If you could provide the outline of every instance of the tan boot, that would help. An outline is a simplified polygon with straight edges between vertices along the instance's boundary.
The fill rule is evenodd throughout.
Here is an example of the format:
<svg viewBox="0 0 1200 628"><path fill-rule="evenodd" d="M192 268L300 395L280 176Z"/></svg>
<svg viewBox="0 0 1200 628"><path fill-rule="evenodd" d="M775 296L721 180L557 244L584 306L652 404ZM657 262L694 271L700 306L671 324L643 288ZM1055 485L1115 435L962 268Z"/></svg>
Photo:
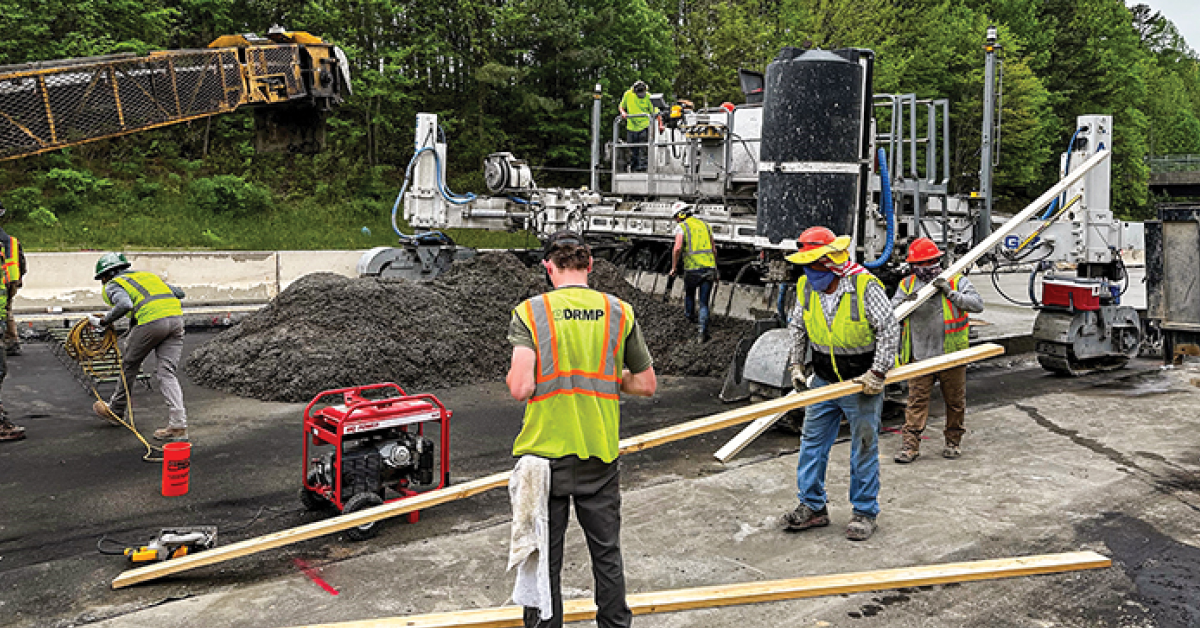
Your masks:
<svg viewBox="0 0 1200 628"><path fill-rule="evenodd" d="M13 441L25 438L25 428L20 426L14 425L6 416L0 415L0 441Z"/></svg>
<svg viewBox="0 0 1200 628"><path fill-rule="evenodd" d="M121 426L122 423L105 401L97 400L92 407L95 414L102 419L115 426Z"/></svg>
<svg viewBox="0 0 1200 628"><path fill-rule="evenodd" d="M156 440L165 441L188 441L188 436L186 428L176 428L168 427L155 430L153 436Z"/></svg>
<svg viewBox="0 0 1200 628"><path fill-rule="evenodd" d="M913 449L903 448L894 458L894 462L902 464L910 463L916 460L920 456L919 451Z"/></svg>

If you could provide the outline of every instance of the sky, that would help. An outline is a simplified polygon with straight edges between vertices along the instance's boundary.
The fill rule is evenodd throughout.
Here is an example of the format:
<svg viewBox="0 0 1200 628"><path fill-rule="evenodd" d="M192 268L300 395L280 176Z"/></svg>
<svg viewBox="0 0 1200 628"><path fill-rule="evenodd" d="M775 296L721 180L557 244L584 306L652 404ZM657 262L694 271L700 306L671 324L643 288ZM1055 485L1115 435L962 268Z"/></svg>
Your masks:
<svg viewBox="0 0 1200 628"><path fill-rule="evenodd" d="M1132 7L1138 4L1147 4L1152 10L1160 12L1175 25L1193 51L1200 52L1200 2L1193 0L1126 0L1126 6Z"/></svg>

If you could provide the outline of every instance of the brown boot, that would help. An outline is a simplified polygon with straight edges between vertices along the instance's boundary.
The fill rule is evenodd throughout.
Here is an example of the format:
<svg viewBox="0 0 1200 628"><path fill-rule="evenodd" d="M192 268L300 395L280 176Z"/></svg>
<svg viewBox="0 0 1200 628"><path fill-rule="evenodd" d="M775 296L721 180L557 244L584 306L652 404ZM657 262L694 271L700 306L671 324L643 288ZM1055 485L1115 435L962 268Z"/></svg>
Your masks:
<svg viewBox="0 0 1200 628"><path fill-rule="evenodd" d="M788 531L799 531L811 528L829 526L829 518L827 508L823 506L820 510L814 510L801 502L793 511L786 513L783 519L784 529Z"/></svg>
<svg viewBox="0 0 1200 628"><path fill-rule="evenodd" d="M959 445L955 444L947 444L942 452L942 457L949 459L958 459L961 455L961 449Z"/></svg>
<svg viewBox="0 0 1200 628"><path fill-rule="evenodd" d="M920 456L919 451L913 449L903 448L894 458L894 462L901 464L906 464L914 461Z"/></svg>
<svg viewBox="0 0 1200 628"><path fill-rule="evenodd" d="M153 436L156 440L167 441L188 441L188 436L186 428L176 428L168 427L155 430Z"/></svg>
<svg viewBox="0 0 1200 628"><path fill-rule="evenodd" d="M97 400L92 407L95 414L102 419L115 426L120 426L123 424L105 401Z"/></svg>
<svg viewBox="0 0 1200 628"><path fill-rule="evenodd" d="M846 530L846 536L849 540L856 541L864 541L870 538L877 529L875 518L859 514L854 514Z"/></svg>
<svg viewBox="0 0 1200 628"><path fill-rule="evenodd" d="M13 441L25 438L25 428L23 427L14 425L5 415L0 415L0 441Z"/></svg>

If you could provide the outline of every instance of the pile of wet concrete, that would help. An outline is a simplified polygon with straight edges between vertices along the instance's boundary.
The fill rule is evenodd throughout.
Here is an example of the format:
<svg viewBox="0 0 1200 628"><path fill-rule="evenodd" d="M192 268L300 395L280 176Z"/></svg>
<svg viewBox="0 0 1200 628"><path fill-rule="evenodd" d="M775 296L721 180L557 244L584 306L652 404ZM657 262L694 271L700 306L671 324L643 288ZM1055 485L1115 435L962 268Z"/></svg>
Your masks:
<svg viewBox="0 0 1200 628"><path fill-rule="evenodd" d="M455 264L450 271L432 282L369 278L352 279L329 273L310 274L295 282L265 307L193 351L185 370L196 383L235 394L271 401L306 401L322 390L389 381L415 392L504 379L512 349L506 338L513 306L550 288L541 267L527 268L511 253L486 253ZM592 287L618 296L632 304L660 374L722 377L739 339L750 325L744 321L715 316L710 324L711 341L702 345L696 341L696 328L685 321L680 304L668 304L629 285L614 265L598 259L588 280Z"/></svg>

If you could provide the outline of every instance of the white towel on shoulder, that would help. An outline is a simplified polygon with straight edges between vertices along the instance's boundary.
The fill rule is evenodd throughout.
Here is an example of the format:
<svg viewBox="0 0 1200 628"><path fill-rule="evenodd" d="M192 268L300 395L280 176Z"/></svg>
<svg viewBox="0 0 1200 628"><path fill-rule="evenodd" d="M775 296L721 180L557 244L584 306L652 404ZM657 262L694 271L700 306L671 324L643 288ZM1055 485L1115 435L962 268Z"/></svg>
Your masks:
<svg viewBox="0 0 1200 628"><path fill-rule="evenodd" d="M513 513L509 559L507 570L518 569L512 596L515 605L538 608L542 622L553 617L553 608L550 588L549 565L549 515L548 504L550 495L551 473L549 460L531 455L524 455L519 459L509 482L509 490Z"/></svg>

